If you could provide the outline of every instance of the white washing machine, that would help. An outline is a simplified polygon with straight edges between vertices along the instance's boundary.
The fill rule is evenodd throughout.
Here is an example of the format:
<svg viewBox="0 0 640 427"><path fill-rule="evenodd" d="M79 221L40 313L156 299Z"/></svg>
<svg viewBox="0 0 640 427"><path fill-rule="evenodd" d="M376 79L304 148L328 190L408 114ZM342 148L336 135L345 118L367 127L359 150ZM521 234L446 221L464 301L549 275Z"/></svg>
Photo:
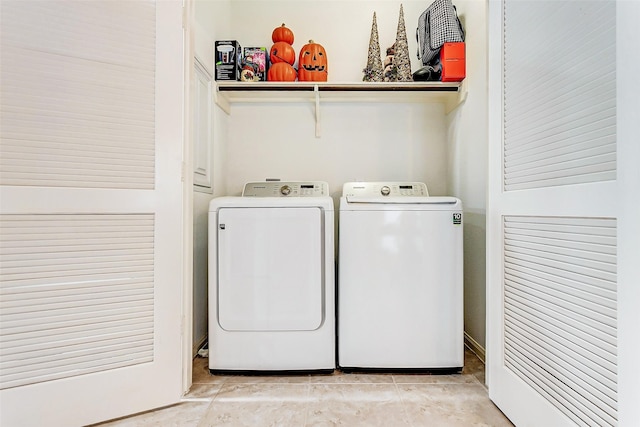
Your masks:
<svg viewBox="0 0 640 427"><path fill-rule="evenodd" d="M246 183L242 197L222 197L211 200L209 214L209 367L212 372L331 371L336 367L335 339L334 212L333 200L329 195L328 185L323 182L267 182Z"/></svg>
<svg viewBox="0 0 640 427"><path fill-rule="evenodd" d="M429 197L425 183L373 182L344 183L339 215L338 310L338 366L344 370L371 369L401 370L458 371L464 366L463 320L463 233L461 200L451 197Z"/></svg>

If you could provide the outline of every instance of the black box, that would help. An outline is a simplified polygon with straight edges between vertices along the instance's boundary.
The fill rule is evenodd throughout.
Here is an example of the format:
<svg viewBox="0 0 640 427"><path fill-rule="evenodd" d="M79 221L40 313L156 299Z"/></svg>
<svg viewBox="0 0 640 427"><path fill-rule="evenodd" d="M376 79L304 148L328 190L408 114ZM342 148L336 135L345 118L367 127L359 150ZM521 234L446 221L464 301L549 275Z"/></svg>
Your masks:
<svg viewBox="0 0 640 427"><path fill-rule="evenodd" d="M236 81L240 80L241 46L236 40L229 40L225 41L215 41L215 80L219 80Z"/></svg>

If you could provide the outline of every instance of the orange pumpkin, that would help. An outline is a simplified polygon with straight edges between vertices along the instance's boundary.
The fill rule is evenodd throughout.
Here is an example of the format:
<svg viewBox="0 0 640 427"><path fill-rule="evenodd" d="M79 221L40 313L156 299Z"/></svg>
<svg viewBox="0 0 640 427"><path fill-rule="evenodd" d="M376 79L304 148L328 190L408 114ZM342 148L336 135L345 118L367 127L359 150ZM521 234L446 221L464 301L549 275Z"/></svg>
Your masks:
<svg viewBox="0 0 640 427"><path fill-rule="evenodd" d="M328 65L326 52L323 46L314 42L313 40L309 40L309 44L304 45L300 51L298 66L299 67L298 76L299 81L327 81L328 73Z"/></svg>
<svg viewBox="0 0 640 427"><path fill-rule="evenodd" d="M270 50L270 58L272 64L283 62L293 65L295 61L295 52L292 46L285 42L282 41L274 43Z"/></svg>
<svg viewBox="0 0 640 427"><path fill-rule="evenodd" d="M295 81L297 76L296 71L293 66L285 62L281 62L273 64L268 71L267 80L270 81Z"/></svg>
<svg viewBox="0 0 640 427"><path fill-rule="evenodd" d="M281 41L293 45L294 41L294 35L292 31L283 24L272 31L272 42L276 43Z"/></svg>

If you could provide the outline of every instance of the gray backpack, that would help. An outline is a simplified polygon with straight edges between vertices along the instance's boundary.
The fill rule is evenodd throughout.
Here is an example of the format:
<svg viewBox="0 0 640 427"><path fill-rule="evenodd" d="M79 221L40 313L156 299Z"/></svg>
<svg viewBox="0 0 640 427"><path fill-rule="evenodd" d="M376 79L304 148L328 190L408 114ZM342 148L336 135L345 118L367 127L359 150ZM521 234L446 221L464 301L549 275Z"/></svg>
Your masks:
<svg viewBox="0 0 640 427"><path fill-rule="evenodd" d="M435 0L420 16L418 20L418 26L416 32L416 36L418 44L418 50L417 55L424 65L430 64L438 55L442 46L446 42L463 42L465 34L461 23L457 16L456 10L451 0Z"/></svg>

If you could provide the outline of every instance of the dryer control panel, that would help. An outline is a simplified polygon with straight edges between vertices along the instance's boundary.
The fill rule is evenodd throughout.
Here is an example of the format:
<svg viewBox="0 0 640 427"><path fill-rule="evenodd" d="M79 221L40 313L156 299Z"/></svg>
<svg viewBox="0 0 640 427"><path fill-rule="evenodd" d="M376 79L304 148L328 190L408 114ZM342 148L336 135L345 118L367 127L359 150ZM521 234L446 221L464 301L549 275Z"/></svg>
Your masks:
<svg viewBox="0 0 640 427"><path fill-rule="evenodd" d="M429 197L426 183L414 182L349 182L344 184L343 189L343 197L395 197Z"/></svg>
<svg viewBox="0 0 640 427"><path fill-rule="evenodd" d="M244 197L314 197L329 196L328 183L319 181L302 182L280 181L267 181L265 182L250 182L245 185L242 195Z"/></svg>

